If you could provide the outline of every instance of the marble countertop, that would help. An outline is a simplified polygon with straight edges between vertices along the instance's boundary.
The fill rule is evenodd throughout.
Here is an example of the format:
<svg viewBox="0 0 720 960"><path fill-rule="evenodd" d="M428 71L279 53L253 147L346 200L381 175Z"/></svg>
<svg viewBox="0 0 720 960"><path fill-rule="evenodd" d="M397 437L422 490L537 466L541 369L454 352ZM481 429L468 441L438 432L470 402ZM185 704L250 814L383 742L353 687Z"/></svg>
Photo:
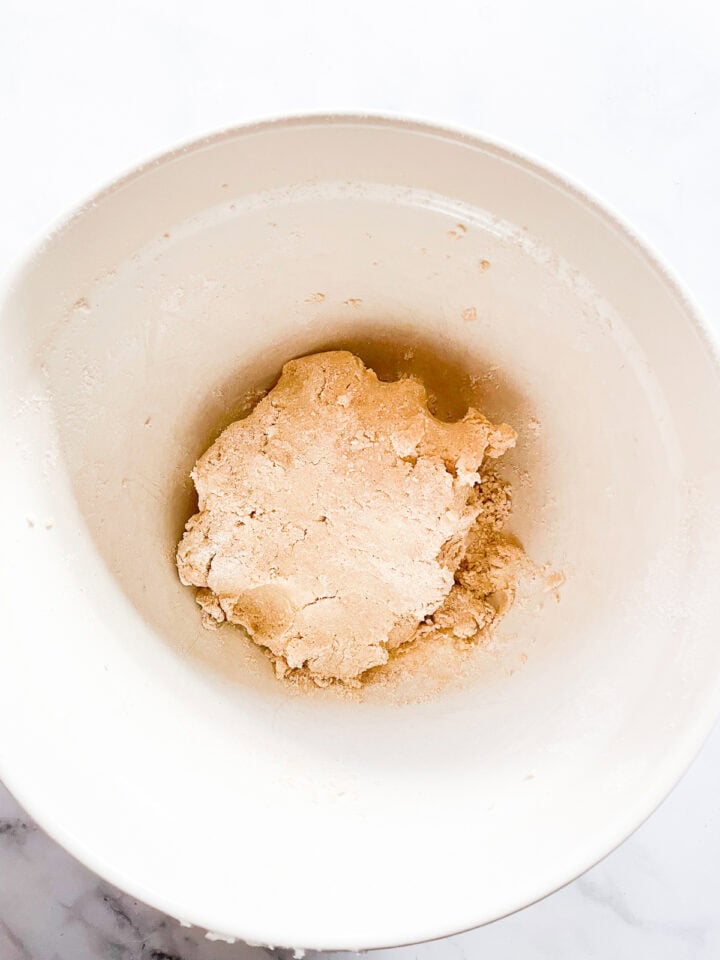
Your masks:
<svg viewBox="0 0 720 960"><path fill-rule="evenodd" d="M49 221L128 166L180 139L248 119L298 110L393 110L462 125L507 141L566 171L616 208L656 246L681 276L712 323L720 323L717 222L720 207L720 10L711 2L562 2L447 0L427 8L369 0L351 7L326 0L241 5L225 0L132 0L115 7L82 0L9 2L3 8L0 36L0 118L4 132L0 188L0 256L4 262L18 253ZM494 960L605 960L716 960L720 952L720 730L716 730L693 767L659 811L623 846L579 880L533 907L493 925L445 941L377 953L396 960L488 957ZM0 785L0 960L257 960L270 951L207 940L202 930L185 928L116 890L81 866L42 832Z"/></svg>

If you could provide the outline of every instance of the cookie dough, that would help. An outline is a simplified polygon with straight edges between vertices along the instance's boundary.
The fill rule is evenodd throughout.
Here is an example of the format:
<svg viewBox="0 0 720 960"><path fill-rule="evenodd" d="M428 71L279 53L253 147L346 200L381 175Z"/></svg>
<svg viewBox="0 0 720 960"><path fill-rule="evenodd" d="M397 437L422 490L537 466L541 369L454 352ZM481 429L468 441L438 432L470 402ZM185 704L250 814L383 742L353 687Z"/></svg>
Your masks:
<svg viewBox="0 0 720 960"><path fill-rule="evenodd" d="M433 630L467 641L478 639L511 602L515 583L509 570L521 549L500 532L510 504L508 487L487 470L487 459L494 460L515 444L516 433L506 424L494 425L473 408L459 422L441 422L428 411L426 389L415 378L384 383L353 354L338 350L287 362L278 383L246 418L230 425L195 465L192 475L198 494L199 512L190 519L176 555L181 582L195 586L206 626L228 621L243 626L253 640L268 650L280 675L300 670L320 684L336 681L355 684L370 669L384 665L395 648Z"/></svg>

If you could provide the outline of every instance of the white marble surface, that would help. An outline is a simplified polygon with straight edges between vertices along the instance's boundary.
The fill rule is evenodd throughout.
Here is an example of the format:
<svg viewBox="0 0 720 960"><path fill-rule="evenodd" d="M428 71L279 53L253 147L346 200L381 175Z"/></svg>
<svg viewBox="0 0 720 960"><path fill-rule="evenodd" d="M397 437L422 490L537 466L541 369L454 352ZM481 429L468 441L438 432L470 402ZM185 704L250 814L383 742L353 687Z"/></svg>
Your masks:
<svg viewBox="0 0 720 960"><path fill-rule="evenodd" d="M325 0L247 4L204 0L129 0L117 5L69 0L60 5L30 0L6 0L0 9L0 120L3 136L0 188L0 258L8 260L53 217L127 166L173 142L222 125L291 110L394 110L465 125L513 143L570 173L625 214L676 268L713 322L720 322L717 224L720 207L720 8L708 2L498 2L447 0L426 5L370 0L351 6ZM489 927L442 942L378 954L395 960L486 957L502 960L609 958L613 960L714 960L720 953L720 733L716 730L693 768L659 811L625 845L584 877L541 903ZM257 960L266 950L207 941L201 931L184 929L98 880L43 834L0 786L0 960Z"/></svg>

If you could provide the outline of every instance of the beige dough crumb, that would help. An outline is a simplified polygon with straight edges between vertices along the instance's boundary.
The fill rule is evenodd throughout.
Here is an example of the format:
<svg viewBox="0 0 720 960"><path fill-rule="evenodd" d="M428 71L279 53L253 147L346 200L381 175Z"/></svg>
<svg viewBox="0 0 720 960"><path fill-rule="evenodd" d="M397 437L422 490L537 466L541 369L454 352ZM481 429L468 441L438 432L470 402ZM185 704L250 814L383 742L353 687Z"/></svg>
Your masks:
<svg viewBox="0 0 720 960"><path fill-rule="evenodd" d="M214 627L226 620L244 627L252 639L269 651L279 676L301 672L322 686L336 681L357 685L372 668L380 669L401 646L436 633L470 643L481 640L512 603L523 548L501 532L510 509L510 489L488 468L487 459L496 459L515 443L516 434L507 424L494 425L473 408L459 422L443 423L428 413L426 389L415 378L384 383L355 356L340 350L306 357L286 363L279 381L246 418L230 425L198 461L192 473L199 499L199 512L190 519L176 555L181 582L195 586L205 625Z"/></svg>

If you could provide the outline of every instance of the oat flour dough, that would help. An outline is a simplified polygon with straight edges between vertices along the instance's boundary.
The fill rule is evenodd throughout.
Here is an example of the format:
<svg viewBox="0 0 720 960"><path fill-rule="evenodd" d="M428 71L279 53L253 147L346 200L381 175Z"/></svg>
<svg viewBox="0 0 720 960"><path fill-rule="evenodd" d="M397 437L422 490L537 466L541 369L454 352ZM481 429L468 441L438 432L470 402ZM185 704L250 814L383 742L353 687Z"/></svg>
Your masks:
<svg viewBox="0 0 720 960"><path fill-rule="evenodd" d="M357 683L367 671L385 664L394 650L421 635L439 633L464 643L482 640L512 601L520 546L500 531L510 509L509 487L486 467L515 443L515 432L506 424L494 425L472 408L459 423L440 422L428 411L425 387L414 378L383 383L350 352L326 352L287 362L278 383L247 417L229 426L196 464L193 473L200 509L188 522L176 556L181 582L195 586L206 626L228 621L243 626L253 640L269 651L279 676L301 671L321 685L335 681Z"/></svg>

